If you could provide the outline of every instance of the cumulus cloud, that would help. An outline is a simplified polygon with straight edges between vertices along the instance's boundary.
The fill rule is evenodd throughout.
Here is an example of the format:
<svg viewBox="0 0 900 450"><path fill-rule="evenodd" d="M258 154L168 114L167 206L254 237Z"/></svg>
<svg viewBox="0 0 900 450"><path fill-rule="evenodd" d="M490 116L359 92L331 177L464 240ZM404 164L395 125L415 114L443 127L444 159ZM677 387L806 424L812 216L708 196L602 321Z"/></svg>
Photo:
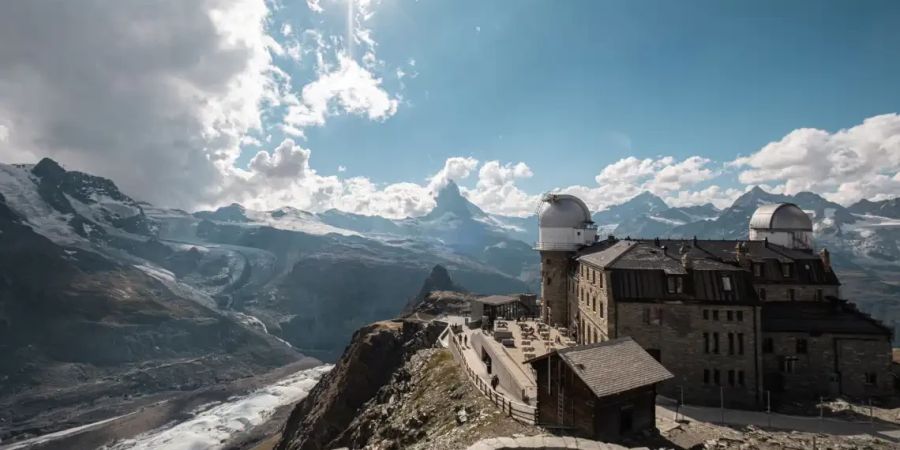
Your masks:
<svg viewBox="0 0 900 450"><path fill-rule="evenodd" d="M723 209L731 205L744 191L734 188L723 188L717 185L713 185L703 189L695 190L686 190L678 191L664 198L668 205L677 207L699 205L710 203L718 208Z"/></svg>
<svg viewBox="0 0 900 450"><path fill-rule="evenodd" d="M310 154L310 150L298 147L292 139L285 139L274 151L271 155L267 152L263 151L258 152L250 162L249 167L252 171L269 177L278 178L302 178L310 171L309 162Z"/></svg>
<svg viewBox="0 0 900 450"><path fill-rule="evenodd" d="M428 189L432 193L436 192L448 184L449 181L459 181L468 178L471 173L477 168L479 161L472 157L451 157L446 160L443 167L436 173L429 178Z"/></svg>
<svg viewBox="0 0 900 450"><path fill-rule="evenodd" d="M691 194L691 189L698 184L712 179L722 173L713 167L715 163L707 158L693 156L680 160L670 156L640 159L633 157L626 157L604 167L595 178L597 186L572 185L559 190L579 196L594 210L602 210L609 206L622 203L643 192L648 191L662 197L666 197L681 201L683 205L712 202L712 197L707 199L699 191ZM691 204L691 198L697 202ZM721 203L720 198L715 201Z"/></svg>
<svg viewBox="0 0 900 450"><path fill-rule="evenodd" d="M340 55L338 65L333 71L322 73L318 79L304 86L300 96L291 100L284 121L288 131L302 135L302 128L325 125L327 116L345 113L364 116L371 120L383 120L396 113L399 101L388 94L381 86L381 79L375 78L372 73L347 56Z"/></svg>
<svg viewBox="0 0 900 450"><path fill-rule="evenodd" d="M490 213L515 216L524 216L533 214L540 200L540 195L528 195L515 184L518 179L531 178L533 174L532 170L523 162L502 164L496 160L487 162L479 168L478 180L474 189L464 189L463 193L471 201Z"/></svg>
<svg viewBox="0 0 900 450"><path fill-rule="evenodd" d="M48 155L71 167L114 178L128 191L146 200L182 207L216 199L225 168L238 156L241 137L260 126L260 108L277 93L271 72L270 41L264 31L268 10L263 0L237 0L159 1L150 6L128 2L85 1L81 2L41 2L13 0L0 3L0 121L14 130L0 146L0 156L5 161L32 161Z"/></svg>
<svg viewBox="0 0 900 450"><path fill-rule="evenodd" d="M862 124L832 133L824 130L809 128L797 129L775 142L771 142L755 153L735 160L733 165L742 169L738 179L745 184L772 183L782 185L784 193L793 194L802 191L814 191L835 202L849 204L864 198L877 200L897 196L900 192L899 174L900 170L900 117L896 114L886 114L865 119Z"/></svg>

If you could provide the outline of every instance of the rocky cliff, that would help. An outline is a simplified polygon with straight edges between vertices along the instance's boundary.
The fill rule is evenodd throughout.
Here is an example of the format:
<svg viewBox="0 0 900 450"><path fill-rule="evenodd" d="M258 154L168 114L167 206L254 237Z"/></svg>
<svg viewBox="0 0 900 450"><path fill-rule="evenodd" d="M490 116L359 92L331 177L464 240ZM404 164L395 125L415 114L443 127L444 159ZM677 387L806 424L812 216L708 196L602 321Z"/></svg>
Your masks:
<svg viewBox="0 0 900 450"><path fill-rule="evenodd" d="M340 360L331 372L325 376L303 401L297 405L286 423L281 440L277 448L283 450L300 450L341 447L348 438L346 431L351 422L358 416L359 409L376 395L381 388L388 384L393 376L416 351L433 346L442 328L436 324L402 320L393 320L374 323L358 330Z"/></svg>
<svg viewBox="0 0 900 450"><path fill-rule="evenodd" d="M399 320L374 324L359 330L338 364L295 409L288 420L277 448L283 450L329 449L338 447L380 449L461 449L487 437L538 434L544 430L514 421L489 402L472 384L446 348L432 348L442 325L414 320Z"/></svg>

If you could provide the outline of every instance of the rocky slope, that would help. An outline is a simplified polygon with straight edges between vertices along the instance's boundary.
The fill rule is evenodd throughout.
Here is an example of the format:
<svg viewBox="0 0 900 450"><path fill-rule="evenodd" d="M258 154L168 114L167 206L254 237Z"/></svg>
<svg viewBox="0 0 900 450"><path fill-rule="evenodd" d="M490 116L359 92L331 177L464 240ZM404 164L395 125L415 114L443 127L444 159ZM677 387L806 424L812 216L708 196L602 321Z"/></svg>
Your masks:
<svg viewBox="0 0 900 450"><path fill-rule="evenodd" d="M419 350L433 346L442 327L432 324L415 321L395 320L375 323L358 330L338 363L317 385L303 401L296 406L285 426L278 448L283 450L332 448L345 446L350 437L347 433L348 427L359 416L359 409L387 384L398 370Z"/></svg>
<svg viewBox="0 0 900 450"><path fill-rule="evenodd" d="M96 252L79 240L107 236L93 231L97 222L121 220L125 215L111 215L88 219L76 211L68 213L68 220L86 233L71 235L73 245L63 246L34 231L47 224L36 225L13 209L6 194L0 195L0 355L0 441L47 432L106 417L134 406L141 397L168 391L185 391L250 376L302 359L303 355L273 337L243 326L225 315L176 294L158 280L140 270ZM44 174L35 176L45 196L57 192L49 187L59 182L64 194L53 201L71 205L79 191L74 181L95 179ZM108 185L100 184L98 188L108 193L111 204L122 201ZM105 206L93 209L97 213L112 209Z"/></svg>
<svg viewBox="0 0 900 450"><path fill-rule="evenodd" d="M326 360L336 359L355 329L364 324L396 315L418 293L417 289L437 263L453 271L459 281L483 293L528 291L524 267L536 267L531 249L522 242L508 240L498 227L480 221L488 217L461 196L454 184L439 193L438 206L429 217L397 221L336 212L316 214L285 207L270 211L252 211L235 204L196 213L158 208L134 200L118 190L113 181L65 169L48 158L32 166L0 165L0 192L23 225L57 245L77 248L151 276L179 297L190 300L242 324L286 340L302 352Z"/></svg>

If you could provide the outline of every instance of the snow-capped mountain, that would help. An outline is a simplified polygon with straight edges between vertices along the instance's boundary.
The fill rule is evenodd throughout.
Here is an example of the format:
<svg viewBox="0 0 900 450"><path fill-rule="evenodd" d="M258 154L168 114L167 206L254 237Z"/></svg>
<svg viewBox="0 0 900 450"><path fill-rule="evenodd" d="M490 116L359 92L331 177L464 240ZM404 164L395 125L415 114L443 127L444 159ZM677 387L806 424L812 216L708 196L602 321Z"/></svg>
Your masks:
<svg viewBox="0 0 900 450"><path fill-rule="evenodd" d="M602 227L606 227L620 224L643 215L657 213L669 208L667 204L659 197L646 191L622 203L614 205L593 214L593 219L595 223Z"/></svg>
<svg viewBox="0 0 900 450"><path fill-rule="evenodd" d="M397 314L437 263L447 268L461 285L474 292L495 293L522 292L534 285L537 262L529 245L510 237L486 214L465 199L453 183L439 193L435 210L426 217L395 220L332 211L313 213L285 207L270 211L254 211L236 204L194 213L142 204L121 193L111 180L66 170L47 158L32 166L0 165L0 197L26 226L58 245L82 249L146 274L160 282L177 295L218 312L238 322L281 337L307 353L327 358L335 357L357 326Z"/></svg>
<svg viewBox="0 0 900 450"><path fill-rule="evenodd" d="M892 199L874 202L864 199L850 206L848 210L853 213L863 215L883 217L895 219L900 219L900 197Z"/></svg>

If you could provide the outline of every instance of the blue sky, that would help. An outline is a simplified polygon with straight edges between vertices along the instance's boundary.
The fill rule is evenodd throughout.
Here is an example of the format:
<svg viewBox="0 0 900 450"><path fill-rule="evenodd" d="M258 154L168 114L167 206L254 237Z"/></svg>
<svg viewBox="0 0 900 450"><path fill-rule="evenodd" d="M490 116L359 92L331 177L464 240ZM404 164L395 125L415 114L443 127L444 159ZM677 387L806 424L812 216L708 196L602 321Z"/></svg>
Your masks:
<svg viewBox="0 0 900 450"><path fill-rule="evenodd" d="M681 158L697 155L724 162L754 152L797 128L812 127L833 131L858 124L868 117L896 111L900 101L900 2L735 2L479 1L384 1L373 7L374 16L368 24L377 43L377 55L387 66L380 73L386 89L399 93L404 99L395 115L381 122L353 116L336 118L325 126L308 130L305 145L313 149L313 163L321 173L336 173L338 165L347 166L347 174L366 176L379 183L422 179L451 156L470 155L482 160L523 161L540 174L519 182L529 192L574 184L589 184L603 167L625 157L652 158L663 154ZM273 16L276 23L291 23L295 29L325 23L346 24L342 2L323 0L324 14L311 12L305 3L288 3ZM399 89L394 69L419 74Z"/></svg>
<svg viewBox="0 0 900 450"><path fill-rule="evenodd" d="M468 198L489 212L522 215L531 212L543 191L574 192L598 210L649 189L674 206L711 202L723 208L753 184L775 192L813 191L842 204L900 196L900 3L893 1L585 1L491 0L198 0L158 4L152 9L133 2L82 5L33 2L0 5L0 159L23 163L51 155L68 167L110 177L135 197L163 206L197 209L237 202L262 210L288 206L315 211L336 208L357 213L401 217L426 214L434 204L432 194L453 178Z"/></svg>

